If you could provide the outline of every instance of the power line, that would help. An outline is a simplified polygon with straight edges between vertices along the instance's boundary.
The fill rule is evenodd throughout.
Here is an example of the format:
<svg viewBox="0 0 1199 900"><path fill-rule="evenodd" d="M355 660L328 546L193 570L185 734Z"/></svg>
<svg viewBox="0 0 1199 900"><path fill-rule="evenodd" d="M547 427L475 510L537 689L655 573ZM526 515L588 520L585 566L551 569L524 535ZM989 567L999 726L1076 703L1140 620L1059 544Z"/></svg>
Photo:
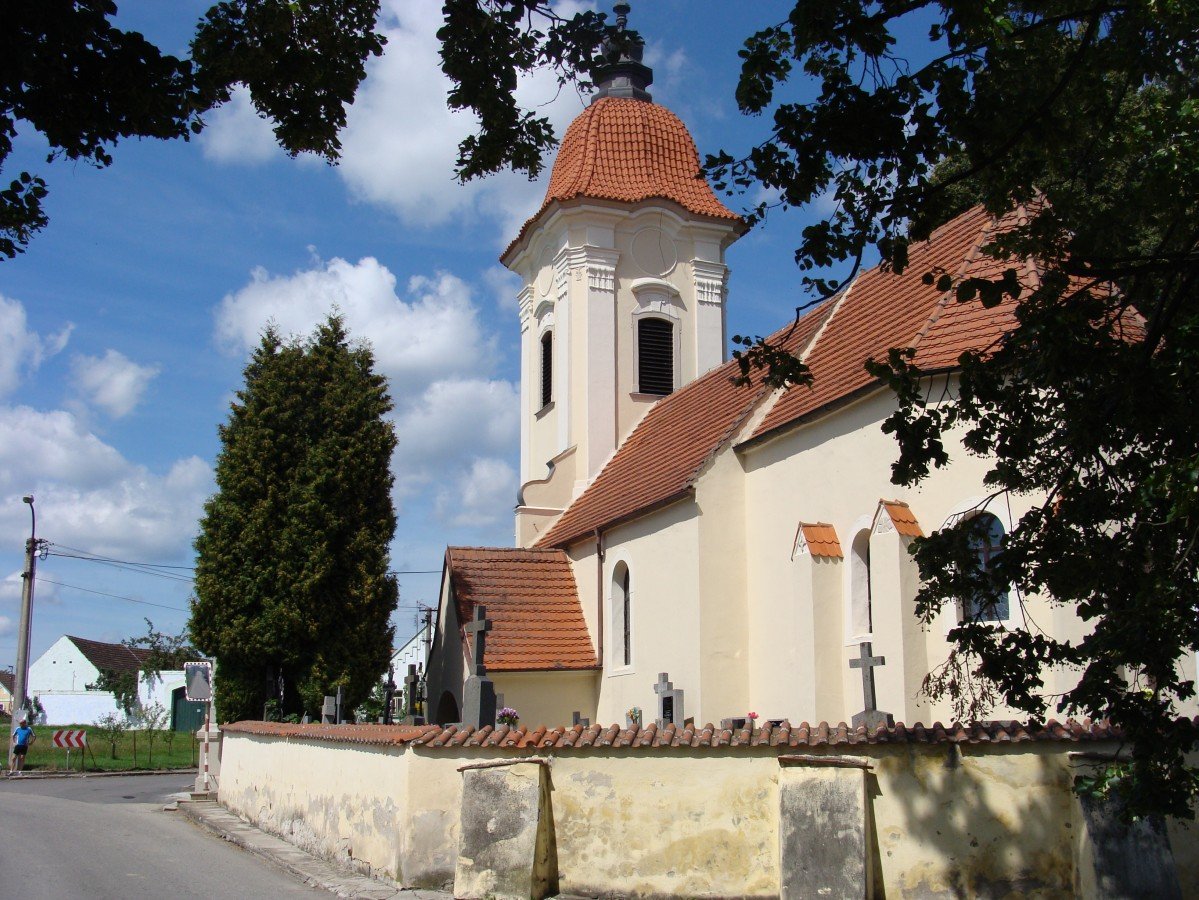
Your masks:
<svg viewBox="0 0 1199 900"><path fill-rule="evenodd" d="M60 547L65 550L88 555L83 558L90 558L99 561L149 567L153 568L174 569L190 570L194 571L196 567L190 566L149 563L137 561L122 560L106 557L78 548L74 548L52 542L51 541L50 546Z"/></svg>
<svg viewBox="0 0 1199 900"><path fill-rule="evenodd" d="M38 576L36 580L43 583L55 585L88 593L155 607L182 612L187 612L188 610L181 608L109 593L51 580Z"/></svg>
<svg viewBox="0 0 1199 900"><path fill-rule="evenodd" d="M94 562L114 568L139 574L149 575L177 582L191 584L195 579L189 576L180 575L173 572L156 571L156 564L140 563L117 560L82 551L75 553L64 553L49 549L47 556ZM188 568L172 566L168 568ZM63 545L50 544L53 547Z"/></svg>

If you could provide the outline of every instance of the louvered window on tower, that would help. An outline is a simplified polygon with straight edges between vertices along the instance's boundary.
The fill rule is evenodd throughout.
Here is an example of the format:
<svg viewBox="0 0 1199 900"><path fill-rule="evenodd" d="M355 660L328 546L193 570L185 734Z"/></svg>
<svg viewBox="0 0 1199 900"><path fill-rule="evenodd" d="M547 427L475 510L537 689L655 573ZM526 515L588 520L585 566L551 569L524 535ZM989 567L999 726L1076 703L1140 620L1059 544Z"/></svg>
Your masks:
<svg viewBox="0 0 1199 900"><path fill-rule="evenodd" d="M553 398L553 345L552 332L546 332L541 339L541 406L545 407L551 403Z"/></svg>
<svg viewBox="0 0 1199 900"><path fill-rule="evenodd" d="M673 325L666 320L654 318L641 319L638 325L638 358L639 392L644 394L659 395L669 395L674 389L673 338Z"/></svg>

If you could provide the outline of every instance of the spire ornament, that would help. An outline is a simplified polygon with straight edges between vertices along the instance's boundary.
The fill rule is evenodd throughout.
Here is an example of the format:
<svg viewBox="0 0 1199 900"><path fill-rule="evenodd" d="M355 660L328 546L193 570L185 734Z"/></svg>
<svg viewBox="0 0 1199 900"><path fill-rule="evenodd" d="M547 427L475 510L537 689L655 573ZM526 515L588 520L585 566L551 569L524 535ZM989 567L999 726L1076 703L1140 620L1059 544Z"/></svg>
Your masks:
<svg viewBox="0 0 1199 900"><path fill-rule="evenodd" d="M594 72L594 78L597 88L591 103L605 97L620 97L652 102L652 98L646 89L653 81L653 70L642 63L644 43L636 32L627 32L628 17L631 7L629 3L616 3L613 7L616 17L615 24L604 44L602 53L606 62Z"/></svg>

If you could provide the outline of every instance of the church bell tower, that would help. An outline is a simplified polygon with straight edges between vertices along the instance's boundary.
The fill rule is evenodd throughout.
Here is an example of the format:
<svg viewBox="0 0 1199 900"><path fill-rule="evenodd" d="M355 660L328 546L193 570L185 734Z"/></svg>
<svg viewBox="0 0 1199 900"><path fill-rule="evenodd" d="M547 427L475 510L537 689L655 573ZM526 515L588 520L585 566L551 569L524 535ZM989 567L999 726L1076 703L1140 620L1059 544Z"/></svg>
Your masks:
<svg viewBox="0 0 1199 900"><path fill-rule="evenodd" d="M589 106L570 125L560 146L544 201L500 259L523 279L518 301L521 331L521 487L516 514L516 544L530 547L574 498L587 487L651 404L725 361L725 303L728 273L723 254L745 229L742 219L723 205L700 174L699 154L684 123L651 98L652 71L642 63L643 43L626 28L628 5L620 3L605 66L595 74L597 89Z"/></svg>

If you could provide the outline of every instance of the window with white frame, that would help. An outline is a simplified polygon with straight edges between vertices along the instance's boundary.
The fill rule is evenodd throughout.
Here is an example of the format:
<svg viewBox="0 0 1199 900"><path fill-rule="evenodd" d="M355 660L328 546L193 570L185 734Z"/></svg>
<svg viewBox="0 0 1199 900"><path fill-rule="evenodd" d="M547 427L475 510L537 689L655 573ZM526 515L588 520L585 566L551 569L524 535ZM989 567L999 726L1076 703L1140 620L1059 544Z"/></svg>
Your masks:
<svg viewBox="0 0 1199 900"><path fill-rule="evenodd" d="M541 351L541 373L540 391L541 407L549 406L553 399L553 331L547 330L542 336L540 341Z"/></svg>
<svg viewBox="0 0 1199 900"><path fill-rule="evenodd" d="M970 529L969 544L977 560L976 565L981 574L991 572L998 557L1002 554L1005 532L1003 524L997 516L987 511L970 518L963 526ZM1006 588L977 593L962 601L962 618L968 621L993 622L1007 621L1010 617L1010 591Z"/></svg>
<svg viewBox="0 0 1199 900"><path fill-rule="evenodd" d="M632 598L630 569L624 561L617 564L613 571L611 596L612 644L612 664L618 667L629 667L632 662Z"/></svg>
<svg viewBox="0 0 1199 900"><path fill-rule="evenodd" d="M672 393L674 389L674 325L666 319L654 317L641 317L637 322L638 393L663 396Z"/></svg>

